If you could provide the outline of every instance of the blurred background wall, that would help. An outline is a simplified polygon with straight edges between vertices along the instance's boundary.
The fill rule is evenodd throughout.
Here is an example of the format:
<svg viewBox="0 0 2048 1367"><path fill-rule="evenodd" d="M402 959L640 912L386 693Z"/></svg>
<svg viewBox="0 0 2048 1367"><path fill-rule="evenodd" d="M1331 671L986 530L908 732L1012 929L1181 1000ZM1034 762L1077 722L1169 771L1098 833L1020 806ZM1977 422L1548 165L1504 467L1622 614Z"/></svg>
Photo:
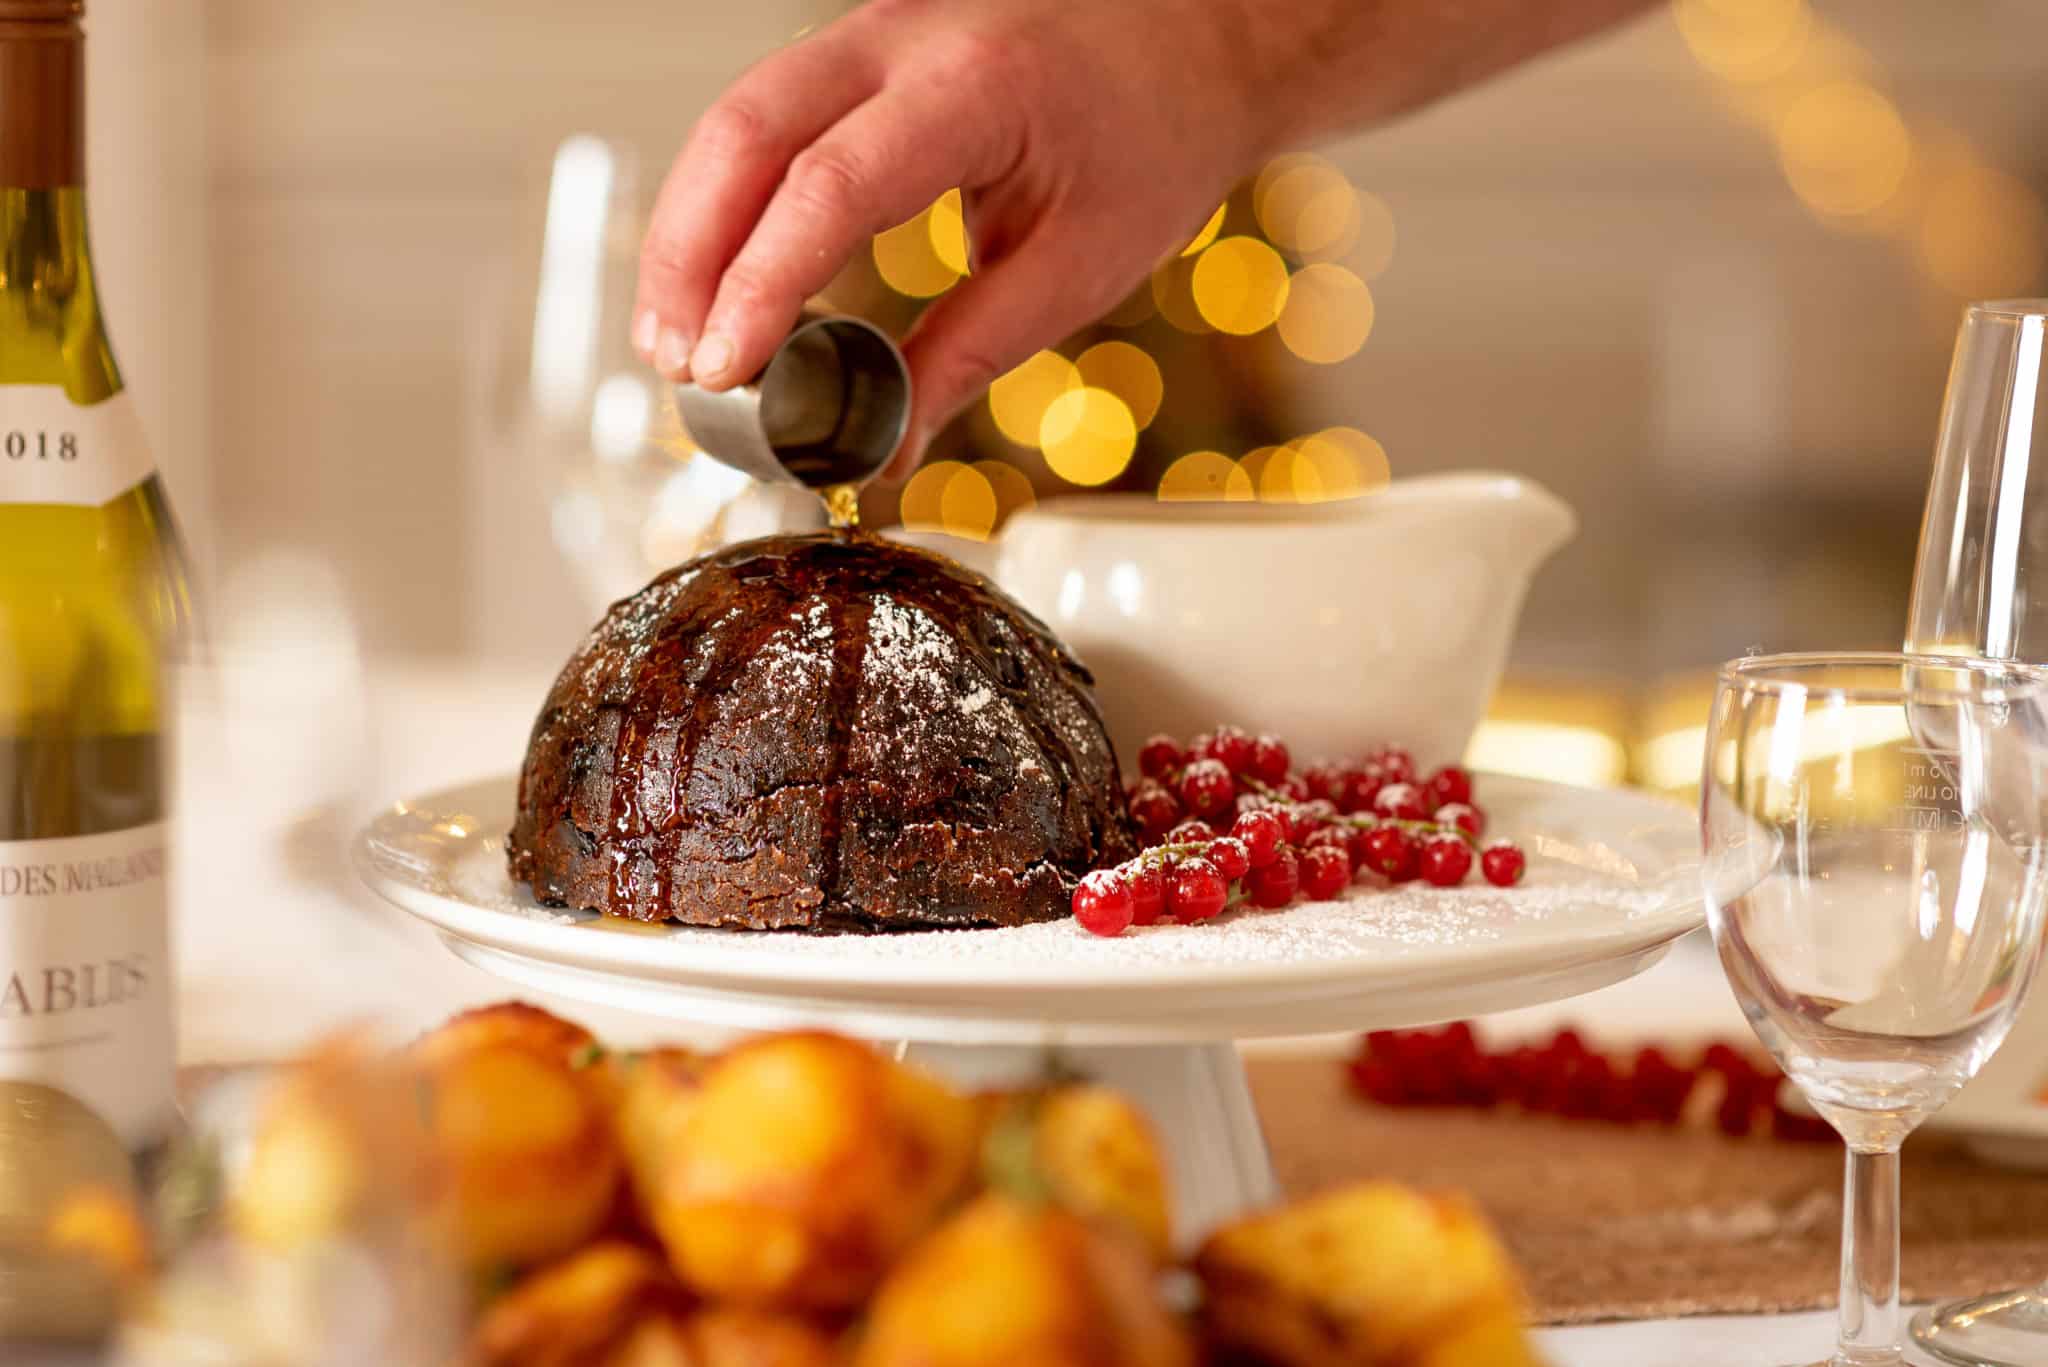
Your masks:
<svg viewBox="0 0 2048 1367"><path fill-rule="evenodd" d="M1391 213L1394 251L1371 281L1375 323L1362 349L1338 365L1273 367L1258 390L1275 432L1352 425L1381 442L1396 476L1475 465L1521 471L1578 506L1584 532L1538 581L1514 661L1531 696L1556 683L1604 706L1653 706L1658 685L1753 645L1887 646L1898 634L1948 351L1963 298L2043 289L2048 9L2031 0L1936 6L1910 0L1700 0L1380 131L1321 150ZM638 194L649 194L693 117L744 64L841 7L826 0L578 0L348 0L94 0L99 233L118 330L217 593L235 599L237 579L300 586L352 622L369 652L554 664L594 611L552 545L548 474L501 441L493 377L529 319L549 162L565 135L597 132L638 157ZM1058 481L1016 451L1041 490Z"/></svg>

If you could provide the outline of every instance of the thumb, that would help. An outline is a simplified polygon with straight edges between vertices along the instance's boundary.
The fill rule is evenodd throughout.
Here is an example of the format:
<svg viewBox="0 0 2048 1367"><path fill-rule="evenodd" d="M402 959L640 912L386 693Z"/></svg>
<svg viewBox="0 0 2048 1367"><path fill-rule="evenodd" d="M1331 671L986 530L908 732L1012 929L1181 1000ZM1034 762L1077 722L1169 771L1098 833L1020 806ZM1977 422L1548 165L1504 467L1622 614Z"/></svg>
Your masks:
<svg viewBox="0 0 2048 1367"><path fill-rule="evenodd" d="M913 384L913 409L905 442L885 472L887 478L902 479L918 465L931 438L959 411L979 396L994 380L1042 348L1053 346L1114 306L1129 286L1105 255L1099 237L1070 227L1041 229L985 271L969 277L927 309L903 345Z"/></svg>

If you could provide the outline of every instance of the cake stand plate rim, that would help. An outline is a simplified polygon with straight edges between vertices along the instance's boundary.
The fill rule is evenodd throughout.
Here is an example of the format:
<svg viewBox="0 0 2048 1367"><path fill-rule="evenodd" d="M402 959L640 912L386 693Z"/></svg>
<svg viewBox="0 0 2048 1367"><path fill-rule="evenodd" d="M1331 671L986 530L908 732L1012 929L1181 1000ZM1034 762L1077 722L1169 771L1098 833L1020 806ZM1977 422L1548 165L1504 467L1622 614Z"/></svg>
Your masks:
<svg viewBox="0 0 2048 1367"><path fill-rule="evenodd" d="M908 1038L954 1038L965 1032L1007 1041L1057 1037L1106 1043L1240 1038L1413 1024L1558 999L1634 975L1705 920L1696 872L1680 847L1697 839L1691 811L1666 799L1627 790L1593 790L1503 776L1480 778L1497 805L1605 808L1635 824L1613 836L1648 889L1634 910L1605 924L1578 922L1562 934L1390 948L1372 955L1326 961L1248 963L1235 959L1148 962L1121 970L1116 962L1021 965L1005 956L988 965L969 952L976 937L1010 932L952 932L927 938L948 952L892 959L860 954L864 939L747 934L721 944L725 932L656 928L647 934L607 934L530 907L524 913L461 895L449 879L466 859L473 878L492 856L503 866L497 834L509 821L513 779L500 775L392 805L360 834L352 854L370 889L434 929L458 952L488 968L510 958L531 960L534 972L499 974L529 987L552 966L590 979L576 995L601 1001L603 977L617 979L622 997L670 990L679 1018L725 1001L738 1006L702 1015L864 1017L919 1028L887 1031ZM1162 928L1153 935L1202 936L1212 928Z"/></svg>

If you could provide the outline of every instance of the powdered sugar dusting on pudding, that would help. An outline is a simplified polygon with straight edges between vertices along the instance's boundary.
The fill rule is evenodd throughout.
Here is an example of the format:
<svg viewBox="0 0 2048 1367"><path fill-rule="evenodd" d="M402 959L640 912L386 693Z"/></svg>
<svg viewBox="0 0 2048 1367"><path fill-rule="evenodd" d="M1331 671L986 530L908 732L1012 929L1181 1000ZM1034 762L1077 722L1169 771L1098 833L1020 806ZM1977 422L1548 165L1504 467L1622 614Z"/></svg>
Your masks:
<svg viewBox="0 0 2048 1367"><path fill-rule="evenodd" d="M542 904L697 925L822 931L1018 925L1061 918L1078 875L1135 850L1113 753L1092 696L1092 678L1043 626L982 578L931 554L855 535L826 534L742 543L673 571L613 608L564 669L533 727L508 849L509 867Z"/></svg>

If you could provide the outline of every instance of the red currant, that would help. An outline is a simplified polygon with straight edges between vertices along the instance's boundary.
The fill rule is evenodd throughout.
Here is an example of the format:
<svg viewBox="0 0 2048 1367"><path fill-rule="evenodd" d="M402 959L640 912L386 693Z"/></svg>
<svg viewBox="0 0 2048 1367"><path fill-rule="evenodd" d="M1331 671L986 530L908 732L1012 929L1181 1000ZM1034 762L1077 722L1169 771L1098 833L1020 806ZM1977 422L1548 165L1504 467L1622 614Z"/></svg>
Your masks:
<svg viewBox="0 0 2048 1367"><path fill-rule="evenodd" d="M1449 835L1433 836L1423 842L1418 862L1421 876L1432 885L1443 887L1455 886L1463 882L1470 870L1473 862L1471 849L1464 839Z"/></svg>
<svg viewBox="0 0 2048 1367"><path fill-rule="evenodd" d="M1235 784L1223 764L1214 759L1201 759L1190 763L1183 774L1180 785L1180 797L1191 813L1204 819L1223 816L1231 810L1236 796Z"/></svg>
<svg viewBox="0 0 2048 1367"><path fill-rule="evenodd" d="M1272 735L1261 735L1254 743L1250 771L1254 777L1269 785L1281 783L1287 778L1291 760L1287 746Z"/></svg>
<svg viewBox="0 0 2048 1367"><path fill-rule="evenodd" d="M1142 745L1138 754L1139 769L1145 777L1162 781L1185 762L1186 756L1177 742L1168 735L1154 735Z"/></svg>
<svg viewBox="0 0 2048 1367"><path fill-rule="evenodd" d="M1355 869L1372 867L1367 855L1367 845L1368 839L1374 831L1381 828L1374 826L1350 826L1347 831L1347 839L1352 862Z"/></svg>
<svg viewBox="0 0 2048 1367"><path fill-rule="evenodd" d="M1251 868L1250 854L1243 841L1233 836L1225 836L1212 841L1205 852L1206 856L1227 881L1235 881L1244 877Z"/></svg>
<svg viewBox="0 0 2048 1367"><path fill-rule="evenodd" d="M1213 758L1213 735L1209 733L1198 733L1190 741L1185 751L1184 760L1188 762L1204 759Z"/></svg>
<svg viewBox="0 0 2048 1367"><path fill-rule="evenodd" d="M1154 780L1142 780L1135 786L1130 802L1130 815L1138 826L1147 845L1158 843L1185 815L1180 802L1164 787Z"/></svg>
<svg viewBox="0 0 2048 1367"><path fill-rule="evenodd" d="M1340 777L1339 788L1335 800L1341 812L1348 814L1372 810L1373 802L1386 780L1374 765L1344 770Z"/></svg>
<svg viewBox="0 0 2048 1367"><path fill-rule="evenodd" d="M1278 909L1292 901L1299 889L1300 867L1294 849L1283 845L1277 852L1275 858L1265 866L1253 869L1246 879L1246 892L1255 905L1267 909Z"/></svg>
<svg viewBox="0 0 2048 1367"><path fill-rule="evenodd" d="M1281 782L1275 785L1277 791L1283 798L1294 801L1304 801L1309 799L1310 795L1306 781L1299 775L1290 774Z"/></svg>
<svg viewBox="0 0 2048 1367"><path fill-rule="evenodd" d="M1350 862L1350 831L1344 827L1332 825L1319 828L1308 835L1301 846L1304 850L1316 848L1334 848L1344 852L1348 866Z"/></svg>
<svg viewBox="0 0 2048 1367"><path fill-rule="evenodd" d="M1520 848L1506 840L1494 842L1486 847L1480 861L1483 874L1487 881L1495 886L1508 887L1517 884L1523 876L1526 868L1526 859Z"/></svg>
<svg viewBox="0 0 2048 1367"><path fill-rule="evenodd" d="M1425 820L1432 810L1421 790L1411 783L1395 781L1380 789L1374 800L1374 811L1381 816L1404 820Z"/></svg>
<svg viewBox="0 0 2048 1367"><path fill-rule="evenodd" d="M1222 873L1206 858L1198 856L1178 861L1171 871L1168 883L1168 899L1175 922L1185 925L1212 918L1221 913L1227 899L1227 885Z"/></svg>
<svg viewBox="0 0 2048 1367"><path fill-rule="evenodd" d="M1310 901L1327 901L1337 896L1352 880L1352 869L1348 854L1340 845L1312 845L1303 853L1300 877L1302 891Z"/></svg>
<svg viewBox="0 0 2048 1367"><path fill-rule="evenodd" d="M1460 766L1450 765L1440 769L1430 776L1426 785L1438 805L1453 803L1469 803L1473 794L1473 786L1470 774Z"/></svg>
<svg viewBox="0 0 2048 1367"><path fill-rule="evenodd" d="M1286 823L1280 814L1269 809L1256 809L1239 813L1230 834L1244 845L1252 868L1262 868L1274 861L1287 834Z"/></svg>
<svg viewBox="0 0 2048 1367"><path fill-rule="evenodd" d="M1413 782L1417 777L1417 772L1412 756L1405 749L1395 746L1389 746L1380 751L1374 758L1389 782Z"/></svg>
<svg viewBox="0 0 2048 1367"><path fill-rule="evenodd" d="M1249 772L1254 764L1255 744L1250 736L1241 729L1230 726L1219 726L1214 732L1209 751L1210 755L1221 763L1233 775Z"/></svg>
<svg viewBox="0 0 2048 1367"><path fill-rule="evenodd" d="M1341 772L1337 766L1329 764L1317 764L1306 768L1301 776L1310 798L1327 800L1335 797L1341 780Z"/></svg>
<svg viewBox="0 0 2048 1367"><path fill-rule="evenodd" d="M1165 881L1158 865L1146 863L1130 867L1127 880L1133 903L1132 924L1142 927L1154 925L1160 918L1164 909Z"/></svg>
<svg viewBox="0 0 2048 1367"><path fill-rule="evenodd" d="M1419 856L1418 842L1406 831L1397 826L1383 825L1368 831L1365 841L1365 866L1394 882L1408 881L1416 876Z"/></svg>
<svg viewBox="0 0 2048 1367"><path fill-rule="evenodd" d="M1132 924L1135 910L1131 889L1125 877L1115 869L1099 869L1082 878L1073 896L1073 915L1084 929L1099 936L1111 937L1119 935Z"/></svg>
<svg viewBox="0 0 2048 1367"><path fill-rule="evenodd" d="M1475 839L1482 835L1484 828L1484 816L1478 810L1463 802L1450 802L1438 807L1430 818L1439 825L1452 827Z"/></svg>
<svg viewBox="0 0 2048 1367"><path fill-rule="evenodd" d="M1217 834L1213 827L1204 821L1191 818L1180 822L1167 833L1165 844L1205 844L1215 839Z"/></svg>

